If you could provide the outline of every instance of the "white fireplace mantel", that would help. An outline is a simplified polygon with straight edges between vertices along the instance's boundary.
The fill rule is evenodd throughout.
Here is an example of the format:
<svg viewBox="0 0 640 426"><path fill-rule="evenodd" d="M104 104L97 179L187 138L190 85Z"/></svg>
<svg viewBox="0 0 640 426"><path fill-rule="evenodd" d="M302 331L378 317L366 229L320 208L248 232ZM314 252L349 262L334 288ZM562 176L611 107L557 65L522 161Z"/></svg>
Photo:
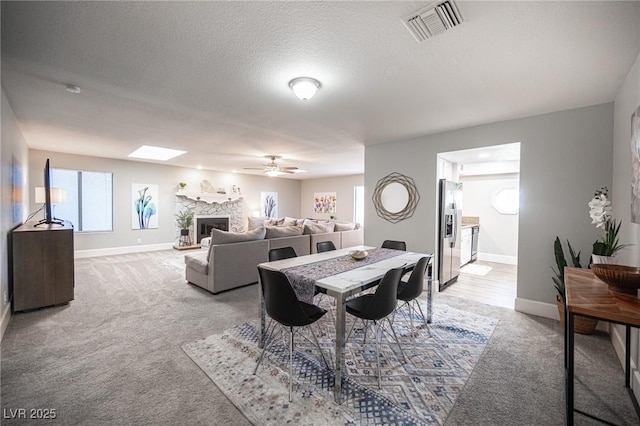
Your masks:
<svg viewBox="0 0 640 426"><path fill-rule="evenodd" d="M236 194L225 194L209 193L195 192L183 191L181 192L177 192L175 195L179 197L184 197L196 201L204 202L208 204L212 204L214 203L221 204L229 202L235 202L243 199L243 197Z"/></svg>

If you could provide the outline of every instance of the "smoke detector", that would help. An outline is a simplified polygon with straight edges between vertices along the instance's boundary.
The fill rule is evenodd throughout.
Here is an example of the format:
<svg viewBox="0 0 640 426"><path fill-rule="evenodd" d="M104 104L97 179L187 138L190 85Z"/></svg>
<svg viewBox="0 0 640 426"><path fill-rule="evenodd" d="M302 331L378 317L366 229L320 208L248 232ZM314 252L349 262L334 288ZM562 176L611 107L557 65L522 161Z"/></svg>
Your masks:
<svg viewBox="0 0 640 426"><path fill-rule="evenodd" d="M445 1L436 3L426 7L404 18L403 22L414 37L419 44L427 39L444 32L457 26L463 22L463 18L457 6L453 0L447 0Z"/></svg>

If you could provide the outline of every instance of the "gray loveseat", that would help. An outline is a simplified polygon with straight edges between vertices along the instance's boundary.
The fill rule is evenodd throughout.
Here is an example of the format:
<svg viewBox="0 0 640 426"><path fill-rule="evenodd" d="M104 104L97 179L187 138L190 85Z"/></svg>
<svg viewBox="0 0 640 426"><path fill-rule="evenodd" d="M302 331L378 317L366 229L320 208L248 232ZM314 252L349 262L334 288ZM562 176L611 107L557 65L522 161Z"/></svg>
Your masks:
<svg viewBox="0 0 640 426"><path fill-rule="evenodd" d="M337 248L346 248L363 244L363 228L351 230L268 238L267 228L259 227L241 234L227 233L223 231L214 230L216 239L212 234L212 242L208 249L199 250L185 254L186 274L187 281L215 294L225 291L258 282L257 264L268 261L268 253L270 249L291 246L295 249L299 256L316 252L316 242L329 240L334 242ZM254 238L253 240L232 242L234 238Z"/></svg>

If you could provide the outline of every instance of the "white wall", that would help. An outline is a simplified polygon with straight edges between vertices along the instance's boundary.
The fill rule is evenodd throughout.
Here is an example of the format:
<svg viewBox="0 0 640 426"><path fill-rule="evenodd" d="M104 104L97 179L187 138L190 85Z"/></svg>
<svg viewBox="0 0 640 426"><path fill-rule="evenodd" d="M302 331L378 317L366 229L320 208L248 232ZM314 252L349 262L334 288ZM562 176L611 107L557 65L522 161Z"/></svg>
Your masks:
<svg viewBox="0 0 640 426"><path fill-rule="evenodd" d="M634 244L629 248L619 254L621 264L640 266L640 224L631 223L630 205L631 201L630 185L631 179L630 141L631 137L631 117L633 113L640 105L640 54L615 99L614 122L613 171L612 200L614 217L622 222L620 234L621 242ZM632 328L632 350L631 350L633 374L632 387L635 391L636 397L640 403L640 374L638 368L640 357L640 333ZM614 326L612 334L612 340L622 362L624 355L624 328L620 326Z"/></svg>
<svg viewBox="0 0 640 426"><path fill-rule="evenodd" d="M309 217L323 219L329 219L330 214L321 214L313 212L314 193L321 192L336 192L337 201L336 206L336 219L340 221L353 221L354 217L354 186L364 186L364 175L347 176L317 179L303 180L301 186L300 207L301 217Z"/></svg>
<svg viewBox="0 0 640 426"><path fill-rule="evenodd" d="M12 289L9 272L11 267L9 263L11 259L10 250L8 239L10 232L25 219L27 198L21 186L26 187L27 183L28 161L28 150L23 136L19 128L13 111L3 91L0 110L1 122L0 157L0 188L2 200L0 210L0 227L3 237L0 241L0 256L1 262L0 279L1 283L0 300L0 337L4 334L10 318ZM14 191L14 180L18 186Z"/></svg>
<svg viewBox="0 0 640 426"><path fill-rule="evenodd" d="M478 243L479 257L486 256L516 258L518 254L518 228L519 214L502 214L492 207L492 196L495 191L505 187L519 187L519 174L501 174L494 175L461 176L459 180L463 183L463 216L469 216L480 217L480 231Z"/></svg>
<svg viewBox="0 0 640 426"><path fill-rule="evenodd" d="M406 240L412 251L435 252L436 196L437 153L515 142L521 142L519 247L517 297L534 305L540 302L550 309L555 309L555 290L552 284L550 266L554 265L553 242L556 235L569 239L576 248L586 253L591 251L591 247L598 234L589 217L587 205L595 189L605 186L611 187L613 140L613 104L609 103L520 119L501 122L421 137L405 141L367 146L365 150L365 185L367 206L365 214L365 243L373 245L385 239ZM399 172L414 179L420 195L420 201L413 217L393 225L377 216L370 199L377 180L392 172Z"/></svg>
<svg viewBox="0 0 640 426"><path fill-rule="evenodd" d="M289 179L208 171L156 164L58 153L35 150L30 150L30 173L29 198L32 212L37 209L34 198L34 187L43 185L42 169L48 157L52 168L58 168L109 172L113 173L113 212L114 232L75 233L75 250L90 250L136 246L138 238L142 240L142 245L171 244L175 239L175 208L177 185L181 181L186 182L188 190L198 190L203 179L209 180L214 187L224 187L239 186L242 191L245 217L249 217L252 211L260 208L260 191L278 192L279 216L300 217L300 181ZM159 229L131 230L131 183L159 184Z"/></svg>

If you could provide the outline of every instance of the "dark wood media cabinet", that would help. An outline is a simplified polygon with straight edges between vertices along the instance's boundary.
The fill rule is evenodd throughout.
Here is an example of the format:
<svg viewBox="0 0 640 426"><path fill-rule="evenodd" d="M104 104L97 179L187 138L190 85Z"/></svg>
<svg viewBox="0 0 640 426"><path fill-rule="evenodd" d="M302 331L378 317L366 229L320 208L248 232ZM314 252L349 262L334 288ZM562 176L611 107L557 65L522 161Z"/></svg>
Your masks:
<svg viewBox="0 0 640 426"><path fill-rule="evenodd" d="M74 299L74 242L73 227L70 222L65 221L63 225L45 224L36 227L33 221L22 225L12 231L13 279L13 312L22 311L67 303Z"/></svg>

